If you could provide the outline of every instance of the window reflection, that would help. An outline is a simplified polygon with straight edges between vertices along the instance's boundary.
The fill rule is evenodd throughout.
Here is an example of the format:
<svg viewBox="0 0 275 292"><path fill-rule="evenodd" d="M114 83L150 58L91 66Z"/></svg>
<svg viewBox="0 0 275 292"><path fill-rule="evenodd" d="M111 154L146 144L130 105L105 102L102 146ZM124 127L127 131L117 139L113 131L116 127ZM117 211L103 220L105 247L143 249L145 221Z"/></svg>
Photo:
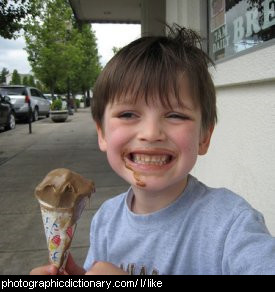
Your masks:
<svg viewBox="0 0 275 292"><path fill-rule="evenodd" d="M208 0L209 10L209 52L211 57L216 60L226 57L255 46L261 43L269 40L275 38L275 0Z"/></svg>

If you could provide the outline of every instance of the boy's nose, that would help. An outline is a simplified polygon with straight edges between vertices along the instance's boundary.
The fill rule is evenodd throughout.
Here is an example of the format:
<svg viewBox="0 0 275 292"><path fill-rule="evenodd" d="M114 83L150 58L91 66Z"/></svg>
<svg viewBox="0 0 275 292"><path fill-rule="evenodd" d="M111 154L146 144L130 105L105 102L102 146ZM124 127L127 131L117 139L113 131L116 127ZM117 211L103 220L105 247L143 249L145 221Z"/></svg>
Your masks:
<svg viewBox="0 0 275 292"><path fill-rule="evenodd" d="M139 130L138 137L138 139L142 141L153 142L163 141L165 139L165 135L164 130L160 121L152 118L153 119L147 119L141 126Z"/></svg>

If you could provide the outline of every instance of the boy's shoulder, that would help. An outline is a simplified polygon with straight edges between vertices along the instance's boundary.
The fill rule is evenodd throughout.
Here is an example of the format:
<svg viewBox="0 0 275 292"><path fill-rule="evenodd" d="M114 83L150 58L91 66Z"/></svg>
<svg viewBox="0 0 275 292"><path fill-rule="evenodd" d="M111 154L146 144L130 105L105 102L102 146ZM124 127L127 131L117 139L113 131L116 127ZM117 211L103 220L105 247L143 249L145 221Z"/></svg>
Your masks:
<svg viewBox="0 0 275 292"><path fill-rule="evenodd" d="M232 205L239 204L248 204L243 197L231 190L227 188L223 187L210 187L203 183L199 181L198 182L198 186L199 184L203 191L203 195L207 198L206 199L211 201L215 201L215 203L219 203Z"/></svg>
<svg viewBox="0 0 275 292"><path fill-rule="evenodd" d="M196 178L192 177L193 182L194 186L192 191L194 196L194 204L200 204L203 209L214 214L219 215L219 214L223 217L230 216L236 217L240 214L245 211L250 211L255 212L256 210L240 195L226 188L222 187L210 187L203 183L197 180Z"/></svg>

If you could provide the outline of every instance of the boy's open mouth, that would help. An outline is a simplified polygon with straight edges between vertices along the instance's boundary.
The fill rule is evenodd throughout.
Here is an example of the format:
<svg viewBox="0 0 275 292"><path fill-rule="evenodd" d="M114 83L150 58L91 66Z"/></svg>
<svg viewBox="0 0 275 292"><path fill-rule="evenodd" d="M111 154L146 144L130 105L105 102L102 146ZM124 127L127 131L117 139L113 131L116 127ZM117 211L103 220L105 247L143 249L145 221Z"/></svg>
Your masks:
<svg viewBox="0 0 275 292"><path fill-rule="evenodd" d="M170 154L164 153L161 154L157 153L158 154L152 153L143 153L137 152L139 153L131 152L127 156L126 155L127 159L136 164L142 165L157 166L162 166L168 164L173 160L174 156Z"/></svg>

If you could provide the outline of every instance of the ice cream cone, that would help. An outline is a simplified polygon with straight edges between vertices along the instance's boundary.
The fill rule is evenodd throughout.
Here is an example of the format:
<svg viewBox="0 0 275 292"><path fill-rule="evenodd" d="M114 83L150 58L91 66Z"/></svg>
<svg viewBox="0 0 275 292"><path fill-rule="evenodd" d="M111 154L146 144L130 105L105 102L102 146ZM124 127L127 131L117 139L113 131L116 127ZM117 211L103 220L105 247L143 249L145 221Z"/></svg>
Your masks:
<svg viewBox="0 0 275 292"><path fill-rule="evenodd" d="M73 213L73 209L62 209L50 208L46 206L42 203L40 203L41 212L43 221L44 227L47 243L49 254L49 261L53 264L61 271L63 270L66 264L68 254L69 250L76 227L76 223L72 223Z"/></svg>
<svg viewBox="0 0 275 292"><path fill-rule="evenodd" d="M94 190L94 184L90 181L85 179L78 174L66 169L58 169L49 173L41 183L36 188L35 194L39 202L42 216L49 254L49 261L53 264L62 272L65 268L70 246L72 241L78 219L79 219L85 206L87 199Z"/></svg>

